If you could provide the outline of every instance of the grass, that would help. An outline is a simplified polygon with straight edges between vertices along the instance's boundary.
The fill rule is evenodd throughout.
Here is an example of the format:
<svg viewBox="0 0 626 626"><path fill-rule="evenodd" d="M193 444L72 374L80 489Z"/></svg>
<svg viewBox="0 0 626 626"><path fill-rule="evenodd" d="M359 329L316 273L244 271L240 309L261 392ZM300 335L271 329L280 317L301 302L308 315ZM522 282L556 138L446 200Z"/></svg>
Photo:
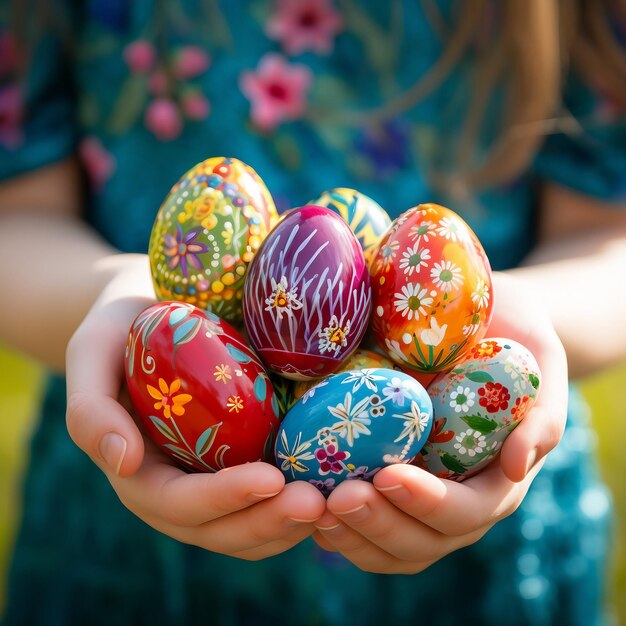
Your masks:
<svg viewBox="0 0 626 626"><path fill-rule="evenodd" d="M18 495L21 475L27 458L26 452L29 434L32 428L41 389L42 372L36 365L0 347L0 423L2 427L2 436L0 440L0 615L6 600L5 573L20 513ZM626 405L621 394L626 378L626 366L585 382L583 390L592 407L594 422L599 438L599 455L604 476L613 493L618 517L621 522L616 540L613 582L609 600L617 609L617 623L626 623L626 595L619 590L626 589L626 562L624 543L626 536L626 493L623 489L622 478L626 473L626 456L623 451L626 434Z"/></svg>

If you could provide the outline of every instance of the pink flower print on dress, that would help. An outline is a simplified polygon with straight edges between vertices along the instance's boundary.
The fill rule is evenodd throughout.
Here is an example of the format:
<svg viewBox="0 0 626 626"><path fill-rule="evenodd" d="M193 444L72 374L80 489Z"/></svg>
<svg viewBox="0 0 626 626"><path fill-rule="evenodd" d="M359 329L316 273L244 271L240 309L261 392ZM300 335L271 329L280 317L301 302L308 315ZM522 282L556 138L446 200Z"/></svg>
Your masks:
<svg viewBox="0 0 626 626"><path fill-rule="evenodd" d="M9 32L2 32L0 35L0 79L15 72L18 68L20 60L20 56L17 44L14 35Z"/></svg>
<svg viewBox="0 0 626 626"><path fill-rule="evenodd" d="M168 88L169 82L165 72L160 69L156 69L150 76L148 82L148 89L152 95L157 96L162 96L166 94Z"/></svg>
<svg viewBox="0 0 626 626"><path fill-rule="evenodd" d="M153 67L156 61L156 51L154 46L150 41L144 40L137 40L127 45L124 49L123 53L124 59L132 72L136 74L143 74L149 72Z"/></svg>
<svg viewBox="0 0 626 626"><path fill-rule="evenodd" d="M290 63L278 54L269 53L262 58L256 71L246 71L241 75L240 84L241 90L251 103L251 119L261 130L272 130L283 121L297 119L302 116L306 108L306 96L313 78L311 70L307 66L300 64Z"/></svg>
<svg viewBox="0 0 626 626"><path fill-rule="evenodd" d="M205 119L210 115L211 107L210 103L202 93L196 92L191 92L183 96L181 105L186 117L195 121L200 121Z"/></svg>
<svg viewBox="0 0 626 626"><path fill-rule="evenodd" d="M113 157L102 145L99 139L95 137L86 137L80 142L78 150L81 161L86 171L90 183L93 190L98 192L102 190L115 170L116 164Z"/></svg>
<svg viewBox="0 0 626 626"><path fill-rule="evenodd" d="M341 15L335 8L330 0L279 0L274 14L267 23L266 32L270 38L281 43L286 53L292 55L296 55L306 51L311 51L321 54L329 54L332 50L335 36L342 30L343 22Z"/></svg>
<svg viewBox="0 0 626 626"><path fill-rule="evenodd" d="M205 50L198 46L184 46L176 55L173 69L177 77L181 79L189 79L194 78L206 72L210 65L211 59Z"/></svg>
<svg viewBox="0 0 626 626"><path fill-rule="evenodd" d="M179 110L175 104L171 100L163 98L159 98L152 101L148 106L145 115L144 121L147 128L160 140L165 141L176 139L182 133L182 122Z"/></svg>
<svg viewBox="0 0 626 626"><path fill-rule="evenodd" d="M20 88L14 85L10 85L4 88L0 88L0 145L8 149L17 149L22 143L24 138L22 127L22 116L23 112L22 99L22 93Z"/></svg>

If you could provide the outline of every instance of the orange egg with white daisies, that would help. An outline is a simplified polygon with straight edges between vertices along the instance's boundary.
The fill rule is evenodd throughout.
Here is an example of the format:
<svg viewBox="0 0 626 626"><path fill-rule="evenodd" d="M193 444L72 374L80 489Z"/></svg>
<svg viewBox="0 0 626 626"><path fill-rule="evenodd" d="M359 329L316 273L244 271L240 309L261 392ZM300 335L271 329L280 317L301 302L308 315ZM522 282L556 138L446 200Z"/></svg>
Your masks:
<svg viewBox="0 0 626 626"><path fill-rule="evenodd" d="M428 203L413 207L397 218L379 243L371 261L372 309L371 327L378 342L392 360L404 367L423 372L437 372L451 369L485 334L491 319L493 301L491 268L485 252L477 237L465 222L454 212L442 206Z"/></svg>

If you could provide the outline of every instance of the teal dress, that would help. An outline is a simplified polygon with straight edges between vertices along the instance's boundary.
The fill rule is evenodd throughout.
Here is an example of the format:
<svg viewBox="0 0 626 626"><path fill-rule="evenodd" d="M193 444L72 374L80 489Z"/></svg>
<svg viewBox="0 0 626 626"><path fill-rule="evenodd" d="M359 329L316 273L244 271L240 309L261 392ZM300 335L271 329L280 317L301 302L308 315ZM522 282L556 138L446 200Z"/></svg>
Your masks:
<svg viewBox="0 0 626 626"><path fill-rule="evenodd" d="M422 101L411 97L412 88L441 54L442 42L417 1L308 1L86 0L54 4L54 29L42 26L25 80L21 80L20 59L8 30L0 31L0 176L5 179L78 153L89 183L84 216L107 241L124 251L146 252L152 222L163 197L182 172L207 156L232 155L252 165L268 185L280 210L303 204L332 186L352 186L375 198L393 216L421 201L438 201L465 216L481 239L496 270L516 266L534 245L537 183L549 180L606 200L626 200L626 126L610 103L602 102L572 76L568 82L567 105L582 127L580 134L548 136L531 169L516 180L472 196L448 195L430 183L433 173L448 175L456 162L453 146L471 90L470 65L481 44L478 37L453 74ZM516 513L498 524L476 545L457 551L417 576L384 576L361 572L340 556L322 551L309 539L285 554L252 564L180 544L150 529L121 505L103 475L70 440L65 429L65 380L50 376L25 480L22 523L11 566L5 626L211 624L367 624L424 622L429 624L590 625L604 623L603 595L610 535L610 496L596 474L594 440L585 406L573 389L567 431ZM457 2L438 2L444 24L458 11ZM497 93L489 119L497 119Z"/></svg>

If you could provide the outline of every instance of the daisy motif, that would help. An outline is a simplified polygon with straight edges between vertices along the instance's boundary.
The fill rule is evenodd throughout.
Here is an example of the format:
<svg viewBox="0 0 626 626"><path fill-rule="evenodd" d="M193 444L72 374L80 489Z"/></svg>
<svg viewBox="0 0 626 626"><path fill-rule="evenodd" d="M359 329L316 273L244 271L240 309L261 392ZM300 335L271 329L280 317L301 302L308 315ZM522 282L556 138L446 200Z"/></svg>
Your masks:
<svg viewBox="0 0 626 626"><path fill-rule="evenodd" d="M342 348L347 346L347 339L350 329L350 320L346 321L345 326L341 326L336 315L333 315L327 327L319 331L318 335L319 339L319 351L321 355L327 352L333 352L336 356Z"/></svg>
<svg viewBox="0 0 626 626"><path fill-rule="evenodd" d="M461 269L455 264L449 261L443 261L440 263L435 263L431 271L430 275L434 282L435 286L445 292L449 292L459 288L462 286L464 278Z"/></svg>
<svg viewBox="0 0 626 626"><path fill-rule="evenodd" d="M382 247L380 264L383 269L387 269L391 264L396 255L398 249L400 245L398 241L390 241Z"/></svg>
<svg viewBox="0 0 626 626"><path fill-rule="evenodd" d="M401 312L403 317L407 318L408 320L419 319L420 315L426 315L426 308L433 304L433 297L429 296L427 288L422 288L420 283L410 283L402 287L401 292L395 294L394 304L396 311Z"/></svg>
<svg viewBox="0 0 626 626"><path fill-rule="evenodd" d="M474 404L475 393L470 391L469 387L458 386L457 389L450 394L450 407L454 409L456 413L467 412Z"/></svg>
<svg viewBox="0 0 626 626"><path fill-rule="evenodd" d="M354 393L364 385L372 391L377 392L378 388L376 384L376 381L386 380L383 376L374 375L375 369L366 368L366 369L352 371L342 382L341 384L354 383L352 391Z"/></svg>
<svg viewBox="0 0 626 626"><path fill-rule="evenodd" d="M297 299L297 287L289 288L286 277L282 276L278 284L272 276L271 281L272 292L265 302L266 306L264 310L269 311L275 310L280 320L283 319L283 312L292 315L293 311L301 309L303 305L301 301Z"/></svg>
<svg viewBox="0 0 626 626"><path fill-rule="evenodd" d="M437 233L441 236L454 242L461 241L464 234L461 226L459 222L449 217L444 217L439 222L439 226L437 229Z"/></svg>
<svg viewBox="0 0 626 626"><path fill-rule="evenodd" d="M486 447L485 435L470 428L466 431L461 433L456 437L456 441L453 447L461 454L472 457L483 452Z"/></svg>
<svg viewBox="0 0 626 626"><path fill-rule="evenodd" d="M409 233L409 237L414 240L427 242L429 241L429 237L433 234L435 230L435 224L431 221L425 221L410 229Z"/></svg>
<svg viewBox="0 0 626 626"><path fill-rule="evenodd" d="M485 281L480 278L479 277L476 288L471 295L472 300L479 310L488 306L490 296L489 292L489 288Z"/></svg>
<svg viewBox="0 0 626 626"><path fill-rule="evenodd" d="M414 271L419 273L422 266L427 267L427 262L431 257L429 248L419 249L419 243L416 243L413 248L409 247L403 253L403 257L400 263L400 268L403 269L406 275L412 276Z"/></svg>

